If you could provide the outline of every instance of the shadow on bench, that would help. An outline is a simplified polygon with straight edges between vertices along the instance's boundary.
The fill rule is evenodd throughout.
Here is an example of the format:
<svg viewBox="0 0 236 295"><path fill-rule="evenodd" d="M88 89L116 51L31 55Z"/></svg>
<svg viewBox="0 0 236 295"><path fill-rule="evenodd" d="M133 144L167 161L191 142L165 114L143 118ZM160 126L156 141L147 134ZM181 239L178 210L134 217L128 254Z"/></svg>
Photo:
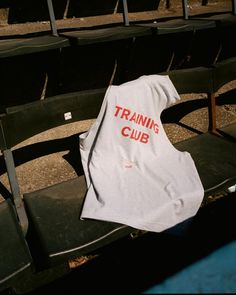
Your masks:
<svg viewBox="0 0 236 295"><path fill-rule="evenodd" d="M13 148L18 144L29 138L42 132L56 127L74 122L80 123L85 120L96 118L100 108L106 89L93 90L66 94L53 97L26 105L11 108L7 109L6 114L1 117L1 135L0 142L6 165L11 188L12 196L22 229L21 232L19 223L15 221L11 232L12 236L10 244L14 244L14 240L18 241L25 254L25 263L22 267L27 268L33 260L33 269L31 275L24 277L24 284L17 279L14 283L8 281L8 277L13 274L15 265L14 261L9 266L9 273L5 274L1 271L0 281L5 281L18 292L26 292L48 282L65 273L70 271L68 261L83 256L96 255L101 252L104 247L110 245L114 242L137 234L137 230L121 224L92 220L79 220L79 214L86 191L86 183L83 175L42 189L26 193L20 191L16 174L16 165L33 158L26 146L20 149L28 154L23 158L20 150ZM236 166L235 145L236 144L210 131L200 134L174 144L178 150L190 152L195 162L207 196L220 192L236 182ZM194 110L198 107L208 106L209 112L209 120L207 128L213 129L215 116L214 103L215 99L214 76L214 68L202 68L172 71L168 73L179 94L190 93L207 93L207 98L192 107L188 101L184 101L179 104L182 114L176 117L173 122L185 115L184 108ZM38 143L39 151L35 150L36 145L31 145L29 150L37 152L35 157L42 156L45 152L41 149L44 144ZM4 228L9 228L8 219L1 215L0 222L5 222ZM12 253L18 257L20 249L15 244ZM59 145L56 151L68 148L69 139L66 145ZM4 201L0 204L0 208L12 203ZM5 251L6 246L1 244L1 252ZM73 164L73 156L69 160ZM7 268L5 263L3 269ZM20 234L15 238L16 233ZM77 151L79 155L79 145Z"/></svg>

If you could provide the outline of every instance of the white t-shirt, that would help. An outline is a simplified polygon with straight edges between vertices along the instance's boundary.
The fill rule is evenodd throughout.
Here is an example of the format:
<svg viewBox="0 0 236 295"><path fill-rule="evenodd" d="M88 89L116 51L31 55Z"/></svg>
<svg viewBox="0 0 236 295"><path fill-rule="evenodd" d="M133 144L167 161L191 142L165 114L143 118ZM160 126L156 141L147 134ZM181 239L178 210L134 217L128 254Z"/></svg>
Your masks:
<svg viewBox="0 0 236 295"><path fill-rule="evenodd" d="M195 215L201 204L204 192L197 170L189 152L181 152L176 149L169 140L163 128L160 118L162 110L174 103L180 98L174 86L168 76L158 75L148 75L118 86L110 86L107 90L101 109L96 121L89 131L80 136L80 151L87 184L88 188L81 214L81 219L87 218L117 222L142 230L160 232L177 224Z"/></svg>

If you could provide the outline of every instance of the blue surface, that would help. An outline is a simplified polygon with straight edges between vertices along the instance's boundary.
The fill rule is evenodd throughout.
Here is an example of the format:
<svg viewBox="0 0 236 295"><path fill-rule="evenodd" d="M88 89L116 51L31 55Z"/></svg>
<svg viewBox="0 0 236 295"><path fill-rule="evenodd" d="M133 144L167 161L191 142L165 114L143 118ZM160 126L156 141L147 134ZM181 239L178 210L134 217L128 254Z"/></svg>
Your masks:
<svg viewBox="0 0 236 295"><path fill-rule="evenodd" d="M207 256L198 261L172 276L167 279L161 283L153 286L145 291L144 294L152 294L175 293L236 293L236 240L218 249Z"/></svg>

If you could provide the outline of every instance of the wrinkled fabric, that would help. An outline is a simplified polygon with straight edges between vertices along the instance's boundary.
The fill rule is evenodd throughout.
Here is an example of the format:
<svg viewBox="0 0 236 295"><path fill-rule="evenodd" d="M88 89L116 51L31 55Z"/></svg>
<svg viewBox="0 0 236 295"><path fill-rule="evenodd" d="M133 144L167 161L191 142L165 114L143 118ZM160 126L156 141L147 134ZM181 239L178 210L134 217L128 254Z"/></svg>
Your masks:
<svg viewBox="0 0 236 295"><path fill-rule="evenodd" d="M204 191L192 157L188 152L180 152L172 144L167 137L160 119L161 112L166 108L175 103L180 98L169 77L161 75L148 75L118 86L112 85L108 87L97 119L89 131L80 136L80 152L88 189L86 195L80 218L83 219L87 218L117 222L142 230L160 232L173 226L195 215L199 208L203 199Z"/></svg>

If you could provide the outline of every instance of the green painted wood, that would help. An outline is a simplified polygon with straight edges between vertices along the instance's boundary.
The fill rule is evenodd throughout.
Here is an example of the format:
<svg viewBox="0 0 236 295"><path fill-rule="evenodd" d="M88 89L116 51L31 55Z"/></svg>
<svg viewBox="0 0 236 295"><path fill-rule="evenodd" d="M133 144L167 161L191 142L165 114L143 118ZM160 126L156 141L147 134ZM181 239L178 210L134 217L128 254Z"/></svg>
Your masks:
<svg viewBox="0 0 236 295"><path fill-rule="evenodd" d="M86 119L96 118L100 108L105 93L105 89L98 89L60 95L43 100L20 106L7 109L8 114L2 117L2 122L1 120L2 127L5 131L5 135L4 135L6 147L10 148L30 137L39 133L55 127Z"/></svg>
<svg viewBox="0 0 236 295"><path fill-rule="evenodd" d="M68 46L69 46L69 42L67 38L63 37L58 37L50 35L44 35L46 36L30 37L26 38L26 37L10 39L0 40L0 58L2 58L20 55L28 54L33 53L62 48Z"/></svg>

